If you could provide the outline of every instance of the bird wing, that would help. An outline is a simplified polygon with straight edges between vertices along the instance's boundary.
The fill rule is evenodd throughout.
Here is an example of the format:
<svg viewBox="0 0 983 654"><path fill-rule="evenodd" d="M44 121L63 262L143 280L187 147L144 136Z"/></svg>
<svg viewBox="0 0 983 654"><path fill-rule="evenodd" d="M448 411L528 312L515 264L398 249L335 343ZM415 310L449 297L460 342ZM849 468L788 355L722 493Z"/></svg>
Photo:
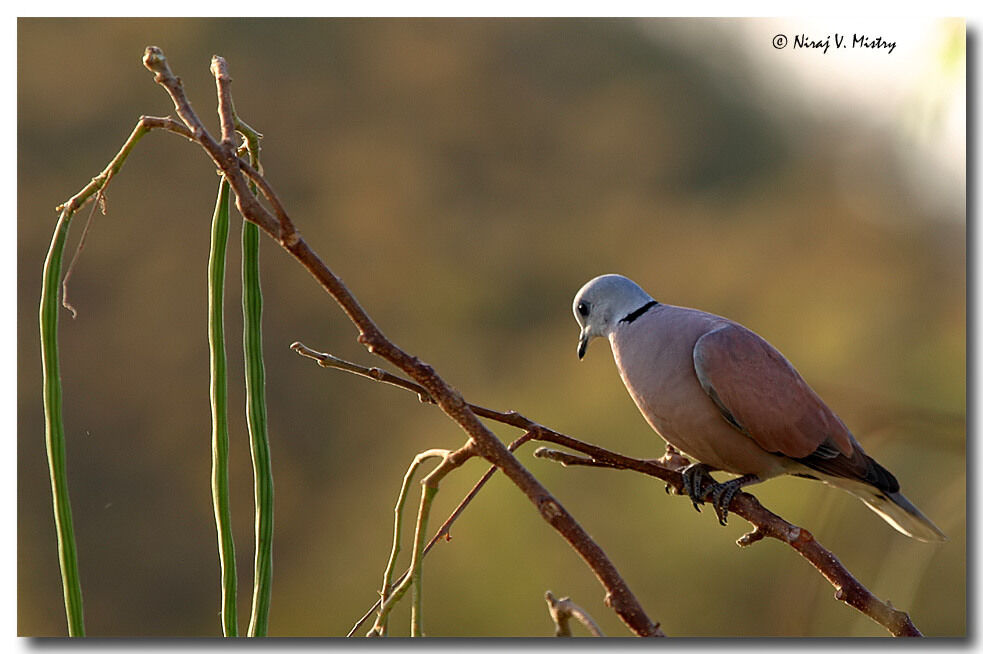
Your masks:
<svg viewBox="0 0 983 654"><path fill-rule="evenodd" d="M728 421L767 451L798 459L807 466L841 476L865 476L859 468L867 468L863 451L854 452L855 443L845 425L808 385L785 357L757 334L735 323L730 323L705 334L696 341L693 352L695 371L702 387Z"/></svg>

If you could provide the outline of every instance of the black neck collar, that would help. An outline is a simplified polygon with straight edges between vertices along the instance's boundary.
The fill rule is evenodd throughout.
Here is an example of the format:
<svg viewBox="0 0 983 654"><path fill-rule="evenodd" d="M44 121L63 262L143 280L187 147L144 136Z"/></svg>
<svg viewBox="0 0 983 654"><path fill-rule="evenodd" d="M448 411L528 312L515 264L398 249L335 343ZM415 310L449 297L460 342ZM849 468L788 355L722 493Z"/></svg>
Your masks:
<svg viewBox="0 0 983 654"><path fill-rule="evenodd" d="M630 324L653 307L659 304L657 301L653 300L628 314L618 322L623 323L628 323Z"/></svg>

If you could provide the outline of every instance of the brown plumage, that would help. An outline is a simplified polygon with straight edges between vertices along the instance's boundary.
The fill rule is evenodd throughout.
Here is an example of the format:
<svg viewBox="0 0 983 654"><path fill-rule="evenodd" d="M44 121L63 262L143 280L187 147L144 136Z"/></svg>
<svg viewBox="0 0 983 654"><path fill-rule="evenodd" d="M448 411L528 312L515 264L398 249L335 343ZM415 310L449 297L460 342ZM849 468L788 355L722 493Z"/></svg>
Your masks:
<svg viewBox="0 0 983 654"><path fill-rule="evenodd" d="M604 275L588 282L574 298L574 314L582 329L578 351L581 357L593 337L607 337L624 384L648 423L668 442L701 465L693 473L720 470L744 476L714 490L714 502L723 523L727 504L737 488L785 473L818 479L853 493L899 531L920 540L945 540L943 533L901 494L895 476L867 455L840 418L819 397L784 356L757 334L730 320L701 311L657 303L630 279L617 275Z"/></svg>

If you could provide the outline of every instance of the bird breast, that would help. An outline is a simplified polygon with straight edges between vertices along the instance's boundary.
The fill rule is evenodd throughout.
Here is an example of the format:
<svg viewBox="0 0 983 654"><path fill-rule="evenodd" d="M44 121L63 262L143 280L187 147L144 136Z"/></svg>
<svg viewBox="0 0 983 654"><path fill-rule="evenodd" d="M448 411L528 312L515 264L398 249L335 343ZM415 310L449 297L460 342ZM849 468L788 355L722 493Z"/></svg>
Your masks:
<svg viewBox="0 0 983 654"><path fill-rule="evenodd" d="M750 438L729 424L700 385L694 368L693 349L699 336L730 322L723 318L696 310L659 304L633 322L620 324L610 335L611 347L618 369L626 388L648 423L666 440L689 457L718 469L739 474L756 474L764 479L784 472L782 458L764 451Z"/></svg>

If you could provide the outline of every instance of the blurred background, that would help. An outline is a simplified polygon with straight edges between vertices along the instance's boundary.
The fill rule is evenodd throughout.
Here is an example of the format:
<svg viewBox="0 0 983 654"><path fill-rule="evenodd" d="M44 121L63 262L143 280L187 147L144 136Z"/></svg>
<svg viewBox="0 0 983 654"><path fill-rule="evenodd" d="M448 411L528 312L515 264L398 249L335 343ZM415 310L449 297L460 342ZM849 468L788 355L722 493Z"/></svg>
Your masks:
<svg viewBox="0 0 983 654"><path fill-rule="evenodd" d="M662 302L691 306L739 320L780 348L951 541L938 547L902 537L848 494L803 479L776 479L753 490L767 507L813 532L877 596L908 612L927 636L966 634L966 362L965 27L963 21L655 20L20 20L18 24L18 632L35 637L66 634L44 446L37 326L40 273L59 205L110 161L141 115L168 115L173 105L140 63L145 45L161 46L201 117L217 132L210 55L228 58L238 113L264 134L263 165L303 235L398 345L429 362L471 402L522 413L561 432L637 457L659 457L664 447L632 404L603 342L578 363L571 298L585 281L604 272L626 273ZM68 289L79 318L60 313L69 475L88 630L91 636L219 636L219 571L210 493L206 264L217 177L202 151L169 133L147 135L108 189L108 216L96 215ZM271 636L343 636L375 599L391 543L392 509L405 468L419 450L462 445L465 435L441 413L405 392L316 366L287 349L293 340L368 365L380 364L355 342L352 325L299 265L266 238L263 257L268 408L276 500ZM725 529L650 478L625 472L564 468L532 457L532 444L518 455L605 549L650 615L671 636L883 636L885 630L834 598L831 586L791 549L772 540L741 550L733 544L748 526L736 517ZM494 477L426 561L425 628L433 636L551 636L544 592L572 596L611 635L628 635L586 566L503 477ZM252 571L252 479L242 410L231 414L233 508L242 617L248 616ZM226 303L231 403L242 407L237 223L232 222ZM821 39L835 33L881 35L898 47L823 52L772 46L776 33ZM445 480L432 514L435 529L486 468L475 460ZM87 210L78 213L65 257L74 253ZM407 633L408 605L394 617L394 632ZM491 424L505 442L519 433Z"/></svg>

